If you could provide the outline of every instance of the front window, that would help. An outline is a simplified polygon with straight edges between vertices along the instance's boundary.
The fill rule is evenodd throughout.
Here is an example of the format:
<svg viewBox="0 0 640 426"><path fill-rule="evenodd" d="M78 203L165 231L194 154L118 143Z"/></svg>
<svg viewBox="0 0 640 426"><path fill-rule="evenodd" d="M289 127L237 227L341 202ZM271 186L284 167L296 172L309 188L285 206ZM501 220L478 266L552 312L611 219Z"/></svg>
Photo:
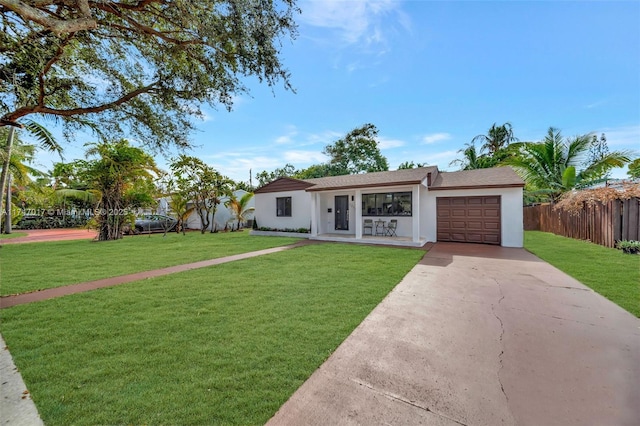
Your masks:
<svg viewBox="0 0 640 426"><path fill-rule="evenodd" d="M363 207L362 212L363 216L412 216L412 192L395 192L392 193L363 194L362 199Z"/></svg>
<svg viewBox="0 0 640 426"><path fill-rule="evenodd" d="M291 197L278 197L277 199L276 197L277 211L277 216L282 217L291 217L291 205L292 205L291 201Z"/></svg>

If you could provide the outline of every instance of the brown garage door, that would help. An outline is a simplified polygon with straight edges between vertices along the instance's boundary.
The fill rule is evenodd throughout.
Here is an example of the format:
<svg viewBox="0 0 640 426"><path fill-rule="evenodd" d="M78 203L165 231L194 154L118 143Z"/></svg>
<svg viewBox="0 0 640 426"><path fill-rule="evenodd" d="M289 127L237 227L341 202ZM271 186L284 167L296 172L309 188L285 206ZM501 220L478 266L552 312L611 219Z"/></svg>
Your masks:
<svg viewBox="0 0 640 426"><path fill-rule="evenodd" d="M466 242L492 244L501 244L500 225L500 196L479 196L475 197L437 197L437 241Z"/></svg>

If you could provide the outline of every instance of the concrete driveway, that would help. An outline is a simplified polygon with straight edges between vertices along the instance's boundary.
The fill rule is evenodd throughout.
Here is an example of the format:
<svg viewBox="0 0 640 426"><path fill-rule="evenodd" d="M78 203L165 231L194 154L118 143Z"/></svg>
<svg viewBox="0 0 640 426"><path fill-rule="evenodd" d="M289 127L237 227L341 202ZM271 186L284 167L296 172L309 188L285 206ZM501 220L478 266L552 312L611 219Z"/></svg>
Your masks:
<svg viewBox="0 0 640 426"><path fill-rule="evenodd" d="M270 420L269 425L381 425L640 425L640 320L563 273L524 250L472 244L438 243L423 259Z"/></svg>

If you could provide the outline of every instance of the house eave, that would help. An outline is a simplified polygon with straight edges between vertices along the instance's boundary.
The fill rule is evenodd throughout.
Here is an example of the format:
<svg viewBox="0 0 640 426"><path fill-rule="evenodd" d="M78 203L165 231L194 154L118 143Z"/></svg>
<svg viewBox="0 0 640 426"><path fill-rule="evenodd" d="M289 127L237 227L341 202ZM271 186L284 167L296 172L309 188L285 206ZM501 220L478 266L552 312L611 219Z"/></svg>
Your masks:
<svg viewBox="0 0 640 426"><path fill-rule="evenodd" d="M391 182L383 183L377 183L343 186L331 186L333 187L324 186L320 188L310 187L304 191L311 192L334 191L339 190L346 190L366 188L384 187L401 186L414 185L418 184L422 184L423 180L414 180L412 181Z"/></svg>
<svg viewBox="0 0 640 426"><path fill-rule="evenodd" d="M520 187L521 188L525 186L524 184L518 183L508 184L484 185L480 186L474 185L450 186L442 187L436 186L428 187L429 191L435 191L456 190L479 189L485 189L508 188L516 188Z"/></svg>

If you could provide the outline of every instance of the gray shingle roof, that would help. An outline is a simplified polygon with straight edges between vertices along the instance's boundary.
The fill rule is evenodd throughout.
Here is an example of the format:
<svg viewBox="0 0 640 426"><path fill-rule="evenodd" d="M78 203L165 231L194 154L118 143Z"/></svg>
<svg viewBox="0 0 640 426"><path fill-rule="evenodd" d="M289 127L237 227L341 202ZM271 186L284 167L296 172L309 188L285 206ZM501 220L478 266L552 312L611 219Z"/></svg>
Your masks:
<svg viewBox="0 0 640 426"><path fill-rule="evenodd" d="M431 166L420 168L368 173L364 174L337 176L309 179L303 180L314 185L306 190L309 191L318 191L349 188L356 188L380 186L390 186L406 184L416 184L420 183L427 178L428 173L437 174L437 166Z"/></svg>
<svg viewBox="0 0 640 426"><path fill-rule="evenodd" d="M482 188L515 187L524 187L524 182L521 178L512 168L508 167L501 167L451 172L439 172L431 187L428 189L433 190L461 189Z"/></svg>
<svg viewBox="0 0 640 426"><path fill-rule="evenodd" d="M439 172L436 166L431 166L420 168L349 175L307 179L280 178L258 189L254 193L261 193L300 190L313 191L318 191L373 187L419 184L427 179L428 173L432 173L432 183L429 189L436 190L486 188L515 187L524 187L524 182L511 167L502 167L464 171L448 172Z"/></svg>

